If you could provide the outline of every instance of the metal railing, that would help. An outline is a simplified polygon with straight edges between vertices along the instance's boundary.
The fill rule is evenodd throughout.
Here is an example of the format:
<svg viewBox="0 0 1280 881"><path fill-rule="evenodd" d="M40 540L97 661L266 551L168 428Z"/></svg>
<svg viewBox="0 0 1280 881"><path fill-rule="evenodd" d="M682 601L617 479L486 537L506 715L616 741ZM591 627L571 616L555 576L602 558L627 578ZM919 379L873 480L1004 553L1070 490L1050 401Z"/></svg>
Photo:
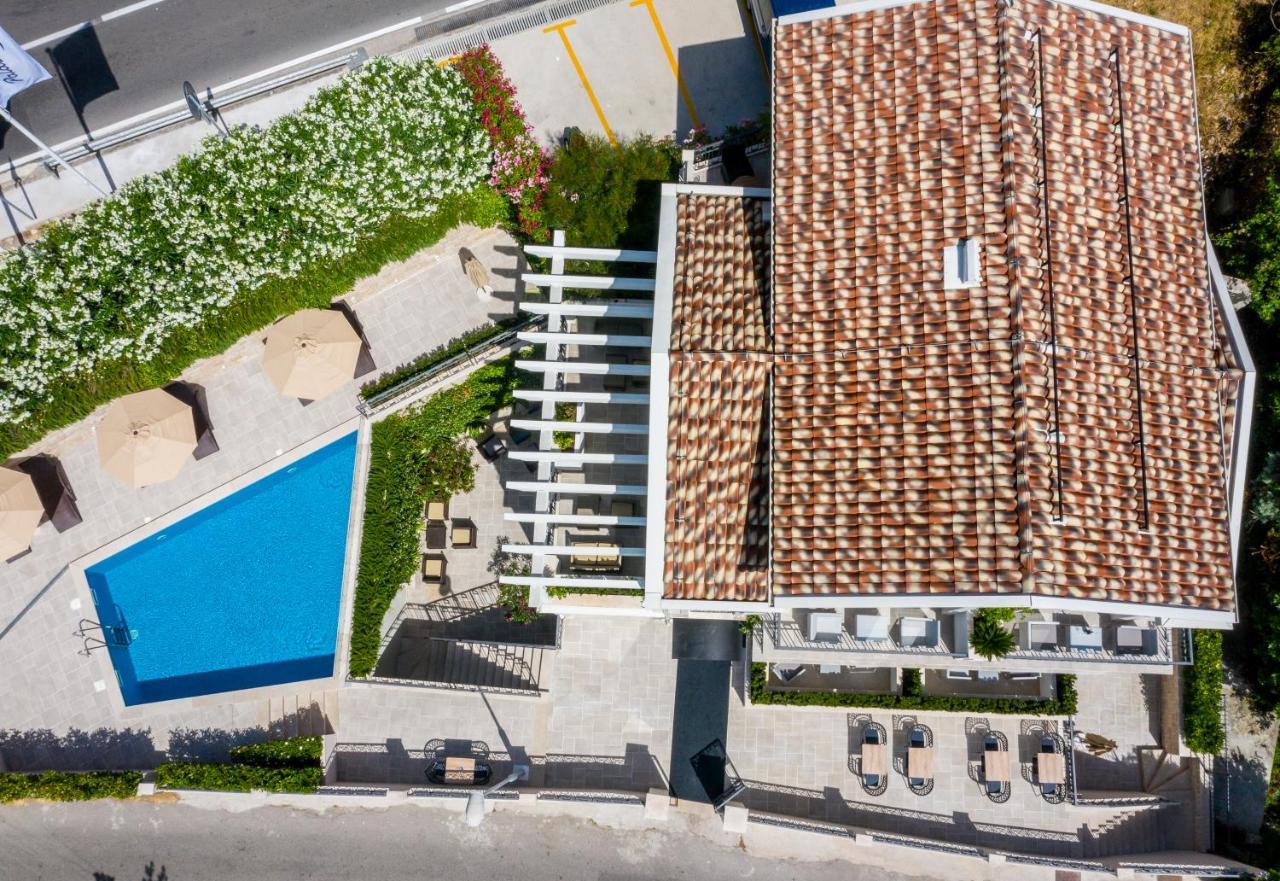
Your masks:
<svg viewBox="0 0 1280 881"><path fill-rule="evenodd" d="M1117 651L1114 647L1114 627L1104 627L1104 646L1097 649L1074 648L1064 642L1060 641L1051 648L1026 648L1019 646L1004 657L1010 660L1056 660L1115 663L1124 664L1152 664L1177 663L1169 628L1154 628L1156 645L1153 653ZM1112 646L1107 646L1108 636Z"/></svg>
<svg viewBox="0 0 1280 881"><path fill-rule="evenodd" d="M87 135L80 143L62 147L59 152L65 160L74 162L194 119L186 107L169 112L159 113L133 126L98 137ZM216 111L349 65L361 55L357 52L350 52L279 76L231 90L221 95L209 93L204 103ZM41 163L56 175L61 168L52 159L44 158Z"/></svg>
<svg viewBox="0 0 1280 881"><path fill-rule="evenodd" d="M881 640L859 639L842 626L838 635L829 640L810 640L798 623L782 620L777 614L767 618L760 630L767 634L775 649L786 649L814 651L909 654L954 657L954 653L946 646L940 633L936 646L904 645L892 638Z"/></svg>
<svg viewBox="0 0 1280 881"><path fill-rule="evenodd" d="M469 367L478 366L486 356L502 348L510 348L518 342L518 334L544 324L545 316L538 315L514 325L440 362L427 366L388 388L359 401L357 407L361 414L367 417L400 401L428 383L451 375Z"/></svg>

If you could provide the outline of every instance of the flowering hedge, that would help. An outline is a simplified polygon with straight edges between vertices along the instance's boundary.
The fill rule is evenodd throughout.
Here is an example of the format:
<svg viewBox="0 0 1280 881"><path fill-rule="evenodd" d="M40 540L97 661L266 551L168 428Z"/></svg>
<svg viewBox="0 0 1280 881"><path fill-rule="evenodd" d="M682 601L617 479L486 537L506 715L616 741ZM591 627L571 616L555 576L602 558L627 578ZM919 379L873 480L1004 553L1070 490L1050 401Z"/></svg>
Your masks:
<svg viewBox="0 0 1280 881"><path fill-rule="evenodd" d="M515 87L505 75L501 64L486 45L466 52L453 65L470 88L482 124L491 139L494 154L490 184L505 193L514 207L519 228L523 234L541 240L546 238L546 226L543 211L549 179L550 157L539 144L515 95Z"/></svg>
<svg viewBox="0 0 1280 881"><path fill-rule="evenodd" d="M0 442L10 452L38 426L46 430L69 422L122 391L120 376L146 372L153 359L181 369L197 355L173 351L173 341L199 352L205 328L226 312L241 314L240 336L303 304L295 291L280 292L280 284L320 265L337 268L388 222L428 223L446 209L466 220L470 200L490 169L490 147L462 78L429 62L410 64L383 58L373 60L313 96L301 109L265 129L237 128L227 140L212 139L165 171L135 180L74 218L50 225L43 238L0 262ZM74 403L59 400L68 384L78 387ZM260 307L255 302L264 290L279 300Z"/></svg>

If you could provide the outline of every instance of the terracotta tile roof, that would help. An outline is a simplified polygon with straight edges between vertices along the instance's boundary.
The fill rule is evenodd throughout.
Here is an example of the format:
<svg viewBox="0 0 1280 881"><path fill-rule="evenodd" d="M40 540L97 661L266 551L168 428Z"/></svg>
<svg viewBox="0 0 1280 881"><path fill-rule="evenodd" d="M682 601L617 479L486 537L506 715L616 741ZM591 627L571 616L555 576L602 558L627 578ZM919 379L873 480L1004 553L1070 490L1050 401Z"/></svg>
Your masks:
<svg viewBox="0 0 1280 881"><path fill-rule="evenodd" d="M1207 271L1190 43L1182 34L1046 0L938 0L778 26L774 40L773 289L775 349L772 591L776 594L1009 592L1230 609L1234 600L1227 505L1224 421L1237 383L1219 343ZM981 276L976 287L947 289L942 252L966 237L979 241Z"/></svg>
<svg viewBox="0 0 1280 881"><path fill-rule="evenodd" d="M768 597L768 520L769 446L766 415L770 369L768 319L768 231L761 200L733 197L680 195L677 201L677 241L670 354L667 493L664 564L664 596L675 599L765 601Z"/></svg>

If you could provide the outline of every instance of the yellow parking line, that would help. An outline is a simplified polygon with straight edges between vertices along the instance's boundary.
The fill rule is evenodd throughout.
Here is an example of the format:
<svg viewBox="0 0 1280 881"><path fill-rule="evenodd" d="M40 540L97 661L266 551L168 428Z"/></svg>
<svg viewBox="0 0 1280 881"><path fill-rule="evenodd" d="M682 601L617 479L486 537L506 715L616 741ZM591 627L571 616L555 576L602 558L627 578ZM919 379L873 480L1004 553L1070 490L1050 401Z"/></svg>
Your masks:
<svg viewBox="0 0 1280 881"><path fill-rule="evenodd" d="M690 94L681 75L676 57L667 38L652 0L632 0L629 6L636 7L643 6L647 8L653 25L674 75L683 101L689 113L691 121L695 128L701 128L701 124Z"/></svg>
<svg viewBox="0 0 1280 881"><path fill-rule="evenodd" d="M436 62L437 66L443 68L454 64L461 59L462 55L456 55L439 60Z"/></svg>
<svg viewBox="0 0 1280 881"><path fill-rule="evenodd" d="M600 104L566 33L566 28L576 23L576 20L572 19L544 28L544 33L558 32L570 60L576 71L582 85L596 113L604 131L612 145L617 148L618 144Z"/></svg>

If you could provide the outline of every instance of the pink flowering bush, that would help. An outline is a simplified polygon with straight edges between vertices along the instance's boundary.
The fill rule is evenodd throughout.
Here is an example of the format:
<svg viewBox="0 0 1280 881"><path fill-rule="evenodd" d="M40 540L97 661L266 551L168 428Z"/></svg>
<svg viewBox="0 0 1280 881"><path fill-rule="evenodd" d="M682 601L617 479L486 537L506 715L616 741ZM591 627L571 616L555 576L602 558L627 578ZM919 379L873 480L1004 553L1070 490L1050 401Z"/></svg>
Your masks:
<svg viewBox="0 0 1280 881"><path fill-rule="evenodd" d="M532 238L543 241L547 236L544 209L549 179L550 157L538 143L517 99L514 86L506 77L500 63L487 45L466 52L453 66L470 89L483 127L490 137L493 150L493 158L490 184L504 194L512 202L519 231Z"/></svg>

